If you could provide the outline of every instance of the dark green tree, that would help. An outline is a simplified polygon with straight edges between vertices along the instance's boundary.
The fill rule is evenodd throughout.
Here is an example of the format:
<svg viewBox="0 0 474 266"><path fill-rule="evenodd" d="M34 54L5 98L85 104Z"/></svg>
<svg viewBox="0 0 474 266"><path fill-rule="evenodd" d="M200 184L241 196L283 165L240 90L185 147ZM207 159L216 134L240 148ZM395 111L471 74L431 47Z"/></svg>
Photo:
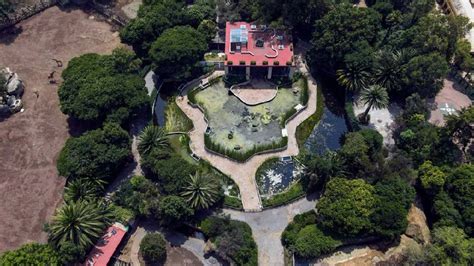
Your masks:
<svg viewBox="0 0 474 266"><path fill-rule="evenodd" d="M29 243L23 245L19 248L15 250L7 251L0 255L0 265L61 265L60 255L48 244Z"/></svg>
<svg viewBox="0 0 474 266"><path fill-rule="evenodd" d="M361 46L364 42L371 45L376 43L379 30L381 17L377 12L370 8L358 8L348 4L341 4L332 9L321 19L316 22L314 34L312 42L312 49L309 55L310 63L315 64L321 69L331 75L335 74L336 70L344 68L345 59L346 55L357 50L356 46Z"/></svg>
<svg viewBox="0 0 474 266"><path fill-rule="evenodd" d="M160 199L159 206L159 214L158 218L162 220L166 225L178 225L181 223L185 222L194 214L194 210L190 206L182 197L176 196L166 196Z"/></svg>
<svg viewBox="0 0 474 266"><path fill-rule="evenodd" d="M131 142L128 133L116 124L108 123L101 129L89 131L79 137L69 138L60 153L58 158L57 167L60 175L72 180L78 178L85 178L100 179L106 181L111 181L124 164L131 156Z"/></svg>
<svg viewBox="0 0 474 266"><path fill-rule="evenodd" d="M147 1L139 7L137 18L131 20L120 32L120 36L123 42L133 46L135 50L140 56L147 57L151 44L167 29L179 25L184 25L187 21L185 6L183 1Z"/></svg>
<svg viewBox="0 0 474 266"><path fill-rule="evenodd" d="M138 138L138 150L141 156L146 156L153 150L159 150L166 151L170 145L168 135L163 128L153 125L149 125L144 128Z"/></svg>
<svg viewBox="0 0 474 266"><path fill-rule="evenodd" d="M166 241L161 234L157 233L148 233L142 240L140 244L140 253L143 257L146 262L151 265L155 264L162 263L166 260L167 255L166 250Z"/></svg>
<svg viewBox="0 0 474 266"><path fill-rule="evenodd" d="M379 85L372 85L367 88L365 88L361 91L360 98L361 103L367 106L366 109L362 115L361 118L362 121L369 122L370 118L368 116L369 111L373 108L376 109L382 109L387 107L389 103L389 99L387 91L385 88Z"/></svg>
<svg viewBox="0 0 474 266"><path fill-rule="evenodd" d="M372 224L370 220L376 203L376 199L374 195L374 188L361 179L357 179L349 180L341 178L334 178L327 183L325 192L316 206L318 210L319 219L322 226L330 232L334 232L343 237L356 237L368 233L372 228Z"/></svg>
<svg viewBox="0 0 474 266"><path fill-rule="evenodd" d="M112 199L114 203L127 209L132 210L135 215L141 215L147 217L153 217L158 216L159 212L159 205L160 195L158 187L156 184L142 176L133 176L130 181L122 184L117 192L113 195Z"/></svg>
<svg viewBox="0 0 474 266"><path fill-rule="evenodd" d="M150 56L154 65L154 72L164 79L179 80L186 79L192 77L196 70L199 60L203 59L204 54L208 48L205 36L195 29L188 26L178 26L164 31L153 43L150 50Z"/></svg>
<svg viewBox="0 0 474 266"><path fill-rule="evenodd" d="M195 175L190 175L186 186L181 194L186 200L192 208L199 209L206 209L210 207L217 202L220 197L220 193L221 189L216 181L208 176L203 175L199 173L193 174Z"/></svg>
<svg viewBox="0 0 474 266"><path fill-rule="evenodd" d="M398 178L389 178L379 181L375 186L375 194L376 202L373 214L372 214L371 219L373 226L374 233L385 238L394 239L400 236L406 229L408 224L407 217L409 209L415 197L415 189L405 181Z"/></svg>
<svg viewBox="0 0 474 266"><path fill-rule="evenodd" d="M134 55L129 52L122 50L115 50L112 55L108 55L86 54L72 59L65 70L62 75L64 81L61 85L58 92L60 101L61 111L66 114L74 118L98 124L104 121L116 122L121 124L127 122L131 116L149 105L149 98L145 89L145 85L144 81L138 74L138 64Z"/></svg>
<svg viewBox="0 0 474 266"><path fill-rule="evenodd" d="M341 242L336 240L331 237L324 234L317 226L313 224L314 225L308 225L298 232L294 247L296 254L301 257L305 258L309 258L313 259L330 252L334 250Z"/></svg>
<svg viewBox="0 0 474 266"><path fill-rule="evenodd" d="M101 203L93 202L80 201L76 202L67 203L61 207L53 217L51 222L47 227L50 243L57 248L66 243L72 243L86 251L95 244L102 234L104 230L111 221L111 214L107 206Z"/></svg>

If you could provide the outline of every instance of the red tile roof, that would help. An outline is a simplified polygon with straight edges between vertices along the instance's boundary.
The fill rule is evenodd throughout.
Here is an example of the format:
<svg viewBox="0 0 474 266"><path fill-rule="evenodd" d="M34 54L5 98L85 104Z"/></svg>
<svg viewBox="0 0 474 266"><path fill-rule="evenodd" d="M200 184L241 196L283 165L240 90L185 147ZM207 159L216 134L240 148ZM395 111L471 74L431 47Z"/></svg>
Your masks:
<svg viewBox="0 0 474 266"><path fill-rule="evenodd" d="M109 227L106 234L100 238L92 250L87 257L85 265L88 266L106 266L109 261L125 235L127 230L121 223L116 223Z"/></svg>
<svg viewBox="0 0 474 266"><path fill-rule="evenodd" d="M252 61L255 61L255 66L264 66L263 62L267 61L269 66L273 66L275 61L279 61L279 66L286 66L287 62L292 62L293 56L293 44L292 46L291 36L284 33L269 28L264 30L260 25L252 24L245 22L226 22L226 30L225 53L227 57L226 65L228 61L232 61L232 65L240 65L240 61L245 61L245 66L250 66ZM242 48L241 52L235 51L231 53L231 31L233 36L234 41L238 40L240 35L243 41L247 40L247 48ZM263 47L257 47L256 43L257 39L263 41Z"/></svg>

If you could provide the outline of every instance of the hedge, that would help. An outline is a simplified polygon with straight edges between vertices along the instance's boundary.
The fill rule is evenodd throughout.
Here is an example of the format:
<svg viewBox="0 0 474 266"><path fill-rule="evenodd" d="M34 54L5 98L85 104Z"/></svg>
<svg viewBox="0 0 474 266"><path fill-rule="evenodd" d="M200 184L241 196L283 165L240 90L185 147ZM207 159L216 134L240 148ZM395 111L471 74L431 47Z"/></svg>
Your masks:
<svg viewBox="0 0 474 266"><path fill-rule="evenodd" d="M224 207L226 207L234 209L242 210L243 208L243 206L241 201L239 198L235 197L227 196L227 194L224 198L224 202L223 203Z"/></svg>
<svg viewBox="0 0 474 266"><path fill-rule="evenodd" d="M348 100L346 100L345 105L345 111L347 118L348 128L349 126L350 131L358 131L361 129L359 121L354 112L353 105L352 101Z"/></svg>
<svg viewBox="0 0 474 266"><path fill-rule="evenodd" d="M306 194L305 193L305 192L301 183L301 182L298 181L290 186L290 188L284 192L276 194L269 198L262 198L262 204L264 208L268 208L280 206L291 202L294 200L299 198Z"/></svg>
<svg viewBox="0 0 474 266"><path fill-rule="evenodd" d="M242 162L246 161L255 154L262 152L267 151L278 149L286 147L288 141L288 137L284 137L280 140L268 144L255 146L251 149L246 151L238 151L233 149L229 149L217 143L213 142L212 138L206 133L204 137L205 147L208 149L215 152L226 156L237 161Z"/></svg>

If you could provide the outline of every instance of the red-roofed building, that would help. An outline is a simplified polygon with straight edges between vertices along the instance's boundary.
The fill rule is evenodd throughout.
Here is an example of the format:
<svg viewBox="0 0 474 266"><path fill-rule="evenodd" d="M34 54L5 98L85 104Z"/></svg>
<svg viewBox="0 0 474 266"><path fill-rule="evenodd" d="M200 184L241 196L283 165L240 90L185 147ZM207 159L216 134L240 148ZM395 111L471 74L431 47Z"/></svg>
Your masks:
<svg viewBox="0 0 474 266"><path fill-rule="evenodd" d="M248 80L252 77L266 78L270 79L274 76L292 76L294 70L293 53L293 46L291 36L282 31L275 30L262 25L252 24L245 22L227 22L226 25L225 51L226 57L225 67L226 75L245 75Z"/></svg>
<svg viewBox="0 0 474 266"><path fill-rule="evenodd" d="M114 253L124 237L128 229L120 223L115 223L107 229L107 231L98 241L88 256L85 263L86 266L106 266L112 257Z"/></svg>

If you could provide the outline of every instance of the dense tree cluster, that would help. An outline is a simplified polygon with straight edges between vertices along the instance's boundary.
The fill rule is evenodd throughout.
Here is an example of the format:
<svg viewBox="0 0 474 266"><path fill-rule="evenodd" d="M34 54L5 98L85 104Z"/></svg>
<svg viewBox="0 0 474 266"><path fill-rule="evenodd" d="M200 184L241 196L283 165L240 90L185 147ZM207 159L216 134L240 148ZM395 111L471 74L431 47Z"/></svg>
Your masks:
<svg viewBox="0 0 474 266"><path fill-rule="evenodd" d="M368 8L358 8L348 4L340 4L330 8L328 14L316 21L312 44L313 46L308 59L318 70L330 76L338 76L341 84L350 90L360 90L372 84L380 85L397 98L406 97L414 93L418 93L424 97L433 96L439 91L442 85L442 80L448 72L448 64L453 58L457 58L460 66L468 66L471 59L466 54L467 44L461 41L471 26L466 18L454 16L445 16L433 11L434 1L418 0L408 2L377 0Z"/></svg>
<svg viewBox="0 0 474 266"><path fill-rule="evenodd" d="M83 178L98 179L106 181L111 181L124 164L131 157L131 142L128 133L122 129L119 125L111 123L106 123L103 128L90 131L78 137L69 138L61 151L58 159L57 166L60 175L72 180L78 178Z"/></svg>
<svg viewBox="0 0 474 266"><path fill-rule="evenodd" d="M61 111L68 115L77 119L99 124L105 121L118 123L122 124L126 122L135 114L140 110L149 106L149 99L145 87L145 81L137 74L141 66L141 61L135 57L134 53L121 48L113 51L112 55L86 54L72 59L65 70L62 75L64 81L61 85L58 92L61 106Z"/></svg>
<svg viewBox="0 0 474 266"><path fill-rule="evenodd" d="M179 81L199 74L200 69L197 64L202 58L207 49L207 43L214 37L216 32L215 17L215 2L212 0L202 0L196 1L193 5L187 6L185 1L168 1L160 0L158 1L146 1L140 7L137 18L134 19L123 28L120 33L122 41L133 46L134 50L142 57L152 62L154 71L162 78L173 81Z"/></svg>
<svg viewBox="0 0 474 266"><path fill-rule="evenodd" d="M258 256L257 247L255 241L253 240L251 228L246 223L229 219L228 217L223 217L211 216L202 221L201 225L201 229L206 236L216 245L216 252L225 258L230 258L236 265L258 265Z"/></svg>
<svg viewBox="0 0 474 266"><path fill-rule="evenodd" d="M61 260L60 256L52 247L47 244L30 243L22 246L16 250L11 251L7 251L0 255L0 264L3 265L61 265Z"/></svg>

